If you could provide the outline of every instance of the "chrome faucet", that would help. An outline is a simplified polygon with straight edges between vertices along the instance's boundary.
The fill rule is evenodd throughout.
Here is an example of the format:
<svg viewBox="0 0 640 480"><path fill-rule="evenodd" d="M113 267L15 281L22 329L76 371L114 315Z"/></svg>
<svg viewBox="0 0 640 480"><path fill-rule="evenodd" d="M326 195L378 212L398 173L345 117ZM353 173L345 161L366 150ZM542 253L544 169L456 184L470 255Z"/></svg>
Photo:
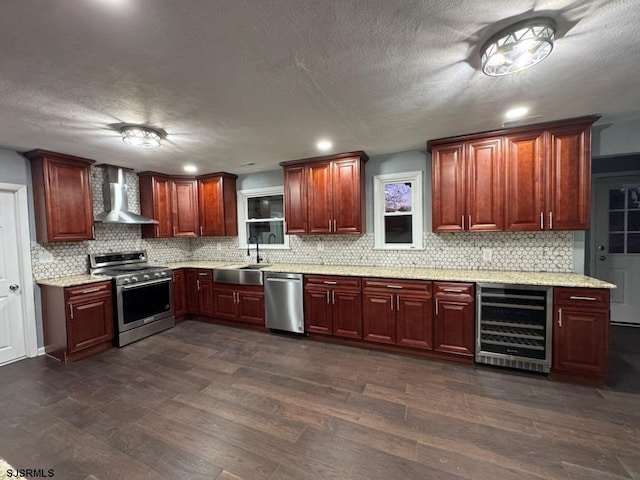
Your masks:
<svg viewBox="0 0 640 480"><path fill-rule="evenodd" d="M250 253L250 248L251 240L255 238L256 252L256 263L260 263L263 259L264 258L260 257L259 250L259 244L258 237L254 235L250 235L247 241L248 246L247 250L247 254L249 257Z"/></svg>

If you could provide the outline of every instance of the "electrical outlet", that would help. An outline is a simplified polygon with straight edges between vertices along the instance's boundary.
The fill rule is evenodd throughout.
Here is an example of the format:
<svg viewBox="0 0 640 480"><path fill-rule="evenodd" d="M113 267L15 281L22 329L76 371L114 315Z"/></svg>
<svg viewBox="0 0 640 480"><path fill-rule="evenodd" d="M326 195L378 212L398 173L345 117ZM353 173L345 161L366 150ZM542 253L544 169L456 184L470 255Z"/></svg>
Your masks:
<svg viewBox="0 0 640 480"><path fill-rule="evenodd" d="M324 242L322 241L318 241L316 247L317 251L324 251Z"/></svg>
<svg viewBox="0 0 640 480"><path fill-rule="evenodd" d="M50 263L54 262L54 259L53 254L47 251L43 251L45 252L40 252L38 255L38 259L40 263Z"/></svg>
<svg viewBox="0 0 640 480"><path fill-rule="evenodd" d="M217 251L221 251L222 250L222 246L220 242L219 241L216 245L216 249Z"/></svg>
<svg viewBox="0 0 640 480"><path fill-rule="evenodd" d="M487 263L491 263L492 262L493 252L491 248L483 248L482 251L482 261Z"/></svg>

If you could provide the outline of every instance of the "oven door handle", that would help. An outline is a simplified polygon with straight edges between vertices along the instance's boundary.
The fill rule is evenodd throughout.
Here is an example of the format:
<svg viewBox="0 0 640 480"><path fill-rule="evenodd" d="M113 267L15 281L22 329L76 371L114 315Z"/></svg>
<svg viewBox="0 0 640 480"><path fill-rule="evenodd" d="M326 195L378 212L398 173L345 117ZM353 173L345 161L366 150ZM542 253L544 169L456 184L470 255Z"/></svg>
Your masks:
<svg viewBox="0 0 640 480"><path fill-rule="evenodd" d="M151 281L146 282L139 284L123 286L122 287L123 290L129 290L157 284L169 282L173 279L169 278L162 279Z"/></svg>

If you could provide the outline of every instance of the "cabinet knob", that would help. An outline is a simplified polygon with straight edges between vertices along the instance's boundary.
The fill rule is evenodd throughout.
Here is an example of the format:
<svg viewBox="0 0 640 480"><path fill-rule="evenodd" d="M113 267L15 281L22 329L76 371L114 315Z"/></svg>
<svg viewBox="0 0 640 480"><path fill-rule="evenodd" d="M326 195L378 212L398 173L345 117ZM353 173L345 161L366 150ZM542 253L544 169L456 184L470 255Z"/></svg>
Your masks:
<svg viewBox="0 0 640 480"><path fill-rule="evenodd" d="M13 284L9 286L9 289L14 292L18 290L20 289L18 288L20 288L18 284Z"/></svg>

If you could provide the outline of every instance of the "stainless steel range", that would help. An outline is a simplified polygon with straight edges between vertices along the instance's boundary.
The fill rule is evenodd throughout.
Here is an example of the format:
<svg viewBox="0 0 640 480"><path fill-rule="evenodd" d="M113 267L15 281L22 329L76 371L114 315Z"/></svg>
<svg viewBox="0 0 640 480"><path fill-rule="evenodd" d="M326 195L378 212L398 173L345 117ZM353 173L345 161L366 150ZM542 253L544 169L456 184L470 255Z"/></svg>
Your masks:
<svg viewBox="0 0 640 480"><path fill-rule="evenodd" d="M175 322L172 298L172 279L171 270L167 267L148 265L146 251L138 251L89 255L90 265L90 271L92 275L106 275L112 277L116 295L114 301L116 316L116 331L115 342L117 346L121 347L174 326Z"/></svg>

